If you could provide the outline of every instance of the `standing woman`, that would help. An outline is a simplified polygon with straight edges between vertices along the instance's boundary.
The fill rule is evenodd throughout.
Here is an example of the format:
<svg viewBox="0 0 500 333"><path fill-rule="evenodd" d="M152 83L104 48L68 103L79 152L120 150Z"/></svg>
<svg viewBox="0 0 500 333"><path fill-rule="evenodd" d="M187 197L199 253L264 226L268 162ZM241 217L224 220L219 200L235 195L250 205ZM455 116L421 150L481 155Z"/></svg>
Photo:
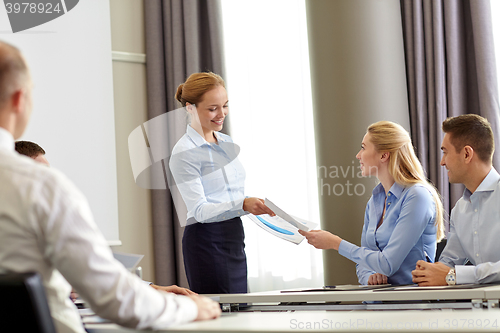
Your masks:
<svg viewBox="0 0 500 333"><path fill-rule="evenodd" d="M244 193L245 170L237 158L238 149L229 136L219 132L223 127L224 120L228 113L228 99L224 81L219 75L210 72L192 74L184 83L179 85L175 97L187 111L191 120L185 135L175 144L169 164L172 174L187 208L187 225L184 231L182 244L186 274L191 290L201 294L234 293L247 293L247 269L244 240L244 232L240 216L250 213L255 215L266 214L275 215L260 198L245 198Z"/></svg>
<svg viewBox="0 0 500 333"><path fill-rule="evenodd" d="M327 231L319 230L308 232L298 231L305 236L310 244L320 249L335 249L343 256L357 263L357 274L360 284L371 285L390 283L396 285L413 283L411 273L419 259L434 261L436 249L436 242L444 238L443 215L443 207L437 191L426 179L421 165L415 154L408 132L398 124L387 121L380 121L369 126L362 142L361 149L357 156L363 176L376 176L380 182L374 189L366 207L364 223L361 239L361 247L354 245Z"/></svg>

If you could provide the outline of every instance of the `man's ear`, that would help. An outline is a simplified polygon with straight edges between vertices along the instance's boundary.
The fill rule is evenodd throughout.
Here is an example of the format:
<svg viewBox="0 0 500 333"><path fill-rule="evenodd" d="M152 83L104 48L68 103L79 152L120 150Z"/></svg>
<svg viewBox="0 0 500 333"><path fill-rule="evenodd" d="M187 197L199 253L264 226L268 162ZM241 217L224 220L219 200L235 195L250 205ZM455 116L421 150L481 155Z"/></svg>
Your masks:
<svg viewBox="0 0 500 333"><path fill-rule="evenodd" d="M10 100L11 105L13 110L17 113L21 113L24 109L25 98L24 97L24 92L22 89L18 89L11 95Z"/></svg>
<svg viewBox="0 0 500 333"><path fill-rule="evenodd" d="M466 164L470 163L475 153L473 148L470 146L466 145L463 149L463 154L464 160Z"/></svg>

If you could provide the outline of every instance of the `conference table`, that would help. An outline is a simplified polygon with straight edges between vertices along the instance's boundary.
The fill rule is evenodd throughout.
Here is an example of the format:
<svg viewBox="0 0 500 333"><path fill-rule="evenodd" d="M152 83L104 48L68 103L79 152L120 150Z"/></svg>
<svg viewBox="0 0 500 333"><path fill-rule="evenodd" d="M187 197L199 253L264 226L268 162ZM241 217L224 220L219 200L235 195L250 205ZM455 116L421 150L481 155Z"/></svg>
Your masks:
<svg viewBox="0 0 500 333"><path fill-rule="evenodd" d="M240 311L279 311L342 310L400 310L423 309L480 309L484 308L491 309L499 309L500 285L483 286L477 285L468 285L437 287L420 287L413 285L395 287L389 286L381 288L377 287L373 288L366 286L338 286L341 288L328 290L320 289L276 291L240 294L207 295L221 304L222 309L227 312Z"/></svg>
<svg viewBox="0 0 500 333"><path fill-rule="evenodd" d="M457 332L500 331L500 313L499 309L500 285L494 286L467 286L460 288L428 288L406 287L365 290L361 289L330 291L317 290L303 291L292 290L263 292L243 294L206 295L220 303L223 310L222 316L215 320L190 323L158 331L163 332L282 332L304 331L317 332L331 330L338 332L408 331L429 332L443 332L450 331ZM91 333L103 333L136 332L110 323L87 323L86 328Z"/></svg>

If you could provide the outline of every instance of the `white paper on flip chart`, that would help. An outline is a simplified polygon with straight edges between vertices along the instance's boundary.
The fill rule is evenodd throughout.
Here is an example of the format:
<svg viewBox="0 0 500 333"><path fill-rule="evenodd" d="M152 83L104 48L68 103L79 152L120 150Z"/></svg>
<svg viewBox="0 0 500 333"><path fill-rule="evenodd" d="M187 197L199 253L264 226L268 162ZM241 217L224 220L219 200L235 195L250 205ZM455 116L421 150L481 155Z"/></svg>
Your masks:
<svg viewBox="0 0 500 333"><path fill-rule="evenodd" d="M265 205L271 209L275 214L294 226L295 227L299 229L304 231L308 231L315 228L318 224L296 217L292 216L288 214L277 206L267 198L265 198Z"/></svg>

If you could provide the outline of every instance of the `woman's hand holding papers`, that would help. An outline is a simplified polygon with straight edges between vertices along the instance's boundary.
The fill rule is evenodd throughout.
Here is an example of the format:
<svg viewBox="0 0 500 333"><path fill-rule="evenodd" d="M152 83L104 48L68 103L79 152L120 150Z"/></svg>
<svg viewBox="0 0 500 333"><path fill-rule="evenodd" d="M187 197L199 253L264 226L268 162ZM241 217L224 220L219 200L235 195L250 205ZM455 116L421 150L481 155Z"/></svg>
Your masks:
<svg viewBox="0 0 500 333"><path fill-rule="evenodd" d="M259 198L251 197L252 198L248 198L244 199L243 206L243 210L250 213L254 215L268 214L271 216L275 216L275 213L265 205L264 200Z"/></svg>
<svg viewBox="0 0 500 333"><path fill-rule="evenodd" d="M324 230L312 230L308 232L302 230L298 230L299 233L307 239L308 243L312 245L318 249L334 249L338 251L340 243L341 243L342 239L336 235Z"/></svg>
<svg viewBox="0 0 500 333"><path fill-rule="evenodd" d="M368 285L377 285L386 284L388 283L387 276L379 273L375 273L370 276L368 280Z"/></svg>

